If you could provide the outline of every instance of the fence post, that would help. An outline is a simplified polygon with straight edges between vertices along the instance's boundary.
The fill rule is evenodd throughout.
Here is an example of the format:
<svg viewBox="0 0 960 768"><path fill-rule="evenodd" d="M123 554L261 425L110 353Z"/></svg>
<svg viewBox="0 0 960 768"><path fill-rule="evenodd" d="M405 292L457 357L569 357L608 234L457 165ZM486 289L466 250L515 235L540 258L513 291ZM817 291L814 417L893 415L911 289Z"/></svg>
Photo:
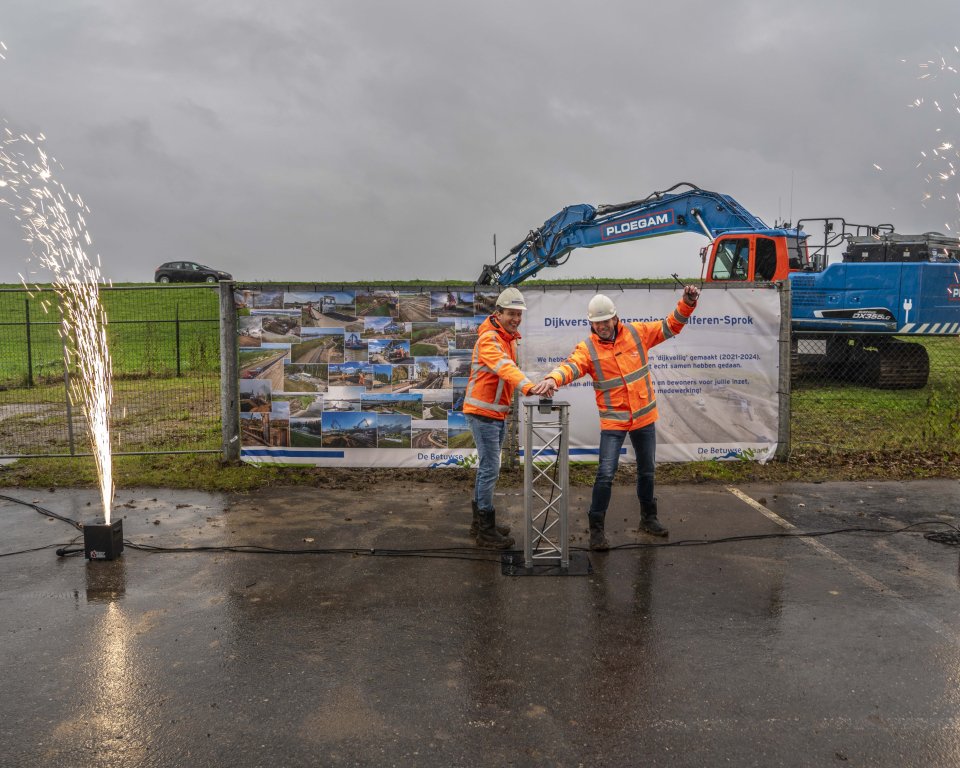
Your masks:
<svg viewBox="0 0 960 768"><path fill-rule="evenodd" d="M32 339L30 315L29 304L29 298L25 298L25 321L27 357L28 377L28 387L34 387L32 364Z"/></svg>
<svg viewBox="0 0 960 768"><path fill-rule="evenodd" d="M238 332L237 310L234 299L234 281L220 281L219 286L220 332L220 377L222 437L222 454L224 462L234 462L240 459L239 407Z"/></svg>
<svg viewBox="0 0 960 768"><path fill-rule="evenodd" d="M511 409L507 417L507 422L505 428L505 437L503 447L503 452L502 459L504 467L508 470L514 470L518 465L520 420L518 411L520 402L518 391L514 390Z"/></svg>
<svg viewBox="0 0 960 768"><path fill-rule="evenodd" d="M64 371L65 400L66 406L69 452L71 456L75 456L75 439L73 426L71 388L70 373L70 356L66 328L64 321L63 296L58 293L58 307L61 323L61 329L60 333L62 344L62 351Z"/></svg>
<svg viewBox="0 0 960 768"><path fill-rule="evenodd" d="M784 462L788 461L791 450L791 354L791 284L789 279L777 283L780 299L780 330L778 342L779 354L778 407L778 436L775 460Z"/></svg>
<svg viewBox="0 0 960 768"><path fill-rule="evenodd" d="M181 377L181 340L179 310L179 302L177 302L175 306L175 329L176 351L176 374L178 378Z"/></svg>

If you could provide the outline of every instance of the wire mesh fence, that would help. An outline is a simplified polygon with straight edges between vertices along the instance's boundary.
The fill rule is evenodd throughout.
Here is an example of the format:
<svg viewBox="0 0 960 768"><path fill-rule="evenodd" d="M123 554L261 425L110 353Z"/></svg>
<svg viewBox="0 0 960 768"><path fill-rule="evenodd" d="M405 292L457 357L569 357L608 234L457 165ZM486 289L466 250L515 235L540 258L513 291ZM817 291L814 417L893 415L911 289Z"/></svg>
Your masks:
<svg viewBox="0 0 960 768"><path fill-rule="evenodd" d="M955 335L903 336L824 336L795 338L793 346L791 422L793 450L852 455L884 453L924 454L930 457L960 453L960 337Z"/></svg>
<svg viewBox="0 0 960 768"><path fill-rule="evenodd" d="M880 452L921 455L934 463L941 456L960 454L960 336L875 337L796 336L791 355L791 445L794 454L854 458ZM141 286L101 288L101 298L108 320L108 337L113 369L112 446L114 454L220 451L222 447L220 400L220 341L218 286ZM57 295L52 291L0 290L0 457L83 455L90 452L84 416L70 396L70 378Z"/></svg>
<svg viewBox="0 0 960 768"><path fill-rule="evenodd" d="M107 336L111 359L114 397L110 419L112 451L116 454L220 450L220 366L218 286L101 287L100 296L107 319ZM90 441L83 413L70 394L70 378L76 373L61 332L60 298L53 290L0 289L0 455L5 457L82 455L89 452Z"/></svg>

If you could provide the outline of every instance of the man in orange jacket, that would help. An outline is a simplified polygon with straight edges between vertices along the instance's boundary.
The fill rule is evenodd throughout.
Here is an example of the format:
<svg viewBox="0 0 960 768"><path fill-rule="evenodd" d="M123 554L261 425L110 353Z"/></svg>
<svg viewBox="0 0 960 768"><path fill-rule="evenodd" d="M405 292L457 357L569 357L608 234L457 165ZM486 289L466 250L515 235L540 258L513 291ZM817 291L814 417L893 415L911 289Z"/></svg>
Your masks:
<svg viewBox="0 0 960 768"><path fill-rule="evenodd" d="M509 527L496 525L493 496L500 469L502 445L505 437L506 417L510 410L514 389L519 388L522 394L528 394L535 384L517 366L517 341L521 338L518 329L526 307L521 291L508 286L497 298L494 314L488 317L480 326L478 339L474 347L469 379L467 384L463 409L478 451L478 468L475 483L471 532L481 548L508 549L514 546L514 539L509 536Z"/></svg>
<svg viewBox="0 0 960 768"><path fill-rule="evenodd" d="M614 303L606 295L598 294L591 299L587 313L592 332L589 338L579 343L571 355L533 388L533 394L551 396L556 389L588 374L593 378L601 428L599 463L588 514L591 550L603 551L610 547L604 532L604 521L623 442L628 435L637 456L637 495L641 506L640 529L655 536L667 536L668 532L657 519L657 500L654 495L657 403L648 365L648 349L680 333L696 306L700 292L696 286L687 285L674 311L662 321L625 323L620 320Z"/></svg>

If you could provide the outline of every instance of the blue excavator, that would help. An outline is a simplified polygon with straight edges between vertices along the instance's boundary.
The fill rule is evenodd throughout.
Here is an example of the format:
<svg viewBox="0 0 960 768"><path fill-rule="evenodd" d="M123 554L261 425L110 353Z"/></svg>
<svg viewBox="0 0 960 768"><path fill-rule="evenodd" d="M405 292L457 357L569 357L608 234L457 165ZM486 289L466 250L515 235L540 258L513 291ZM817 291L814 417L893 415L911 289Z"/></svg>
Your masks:
<svg viewBox="0 0 960 768"><path fill-rule="evenodd" d="M708 191L684 182L635 201L614 205L574 205L565 208L532 231L503 258L483 268L478 285L515 285L545 269L565 263L573 250L690 231L702 234L712 242L701 250L702 278L705 282L742 283L789 280L791 284L791 327L794 375L822 375L888 389L922 388L929 378L929 358L926 346L906 339L960 335L960 239L932 232L915 235L898 235L891 224L859 225L838 217L800 219L795 226L769 226L728 195Z"/></svg>

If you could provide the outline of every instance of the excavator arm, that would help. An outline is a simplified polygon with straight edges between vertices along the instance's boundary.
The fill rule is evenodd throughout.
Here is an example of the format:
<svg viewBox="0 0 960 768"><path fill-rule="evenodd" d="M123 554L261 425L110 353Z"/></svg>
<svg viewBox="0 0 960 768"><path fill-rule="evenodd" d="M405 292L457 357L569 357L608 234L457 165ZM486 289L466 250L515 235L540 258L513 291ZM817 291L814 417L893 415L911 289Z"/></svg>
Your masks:
<svg viewBox="0 0 960 768"><path fill-rule="evenodd" d="M564 263L572 250L682 232L698 232L711 239L730 230L767 230L768 226L729 196L705 190L683 181L664 191L653 193L646 198L616 205L594 206L583 204L566 207L532 232L494 265L485 265L477 283L485 285L514 285L534 275L544 268Z"/></svg>

